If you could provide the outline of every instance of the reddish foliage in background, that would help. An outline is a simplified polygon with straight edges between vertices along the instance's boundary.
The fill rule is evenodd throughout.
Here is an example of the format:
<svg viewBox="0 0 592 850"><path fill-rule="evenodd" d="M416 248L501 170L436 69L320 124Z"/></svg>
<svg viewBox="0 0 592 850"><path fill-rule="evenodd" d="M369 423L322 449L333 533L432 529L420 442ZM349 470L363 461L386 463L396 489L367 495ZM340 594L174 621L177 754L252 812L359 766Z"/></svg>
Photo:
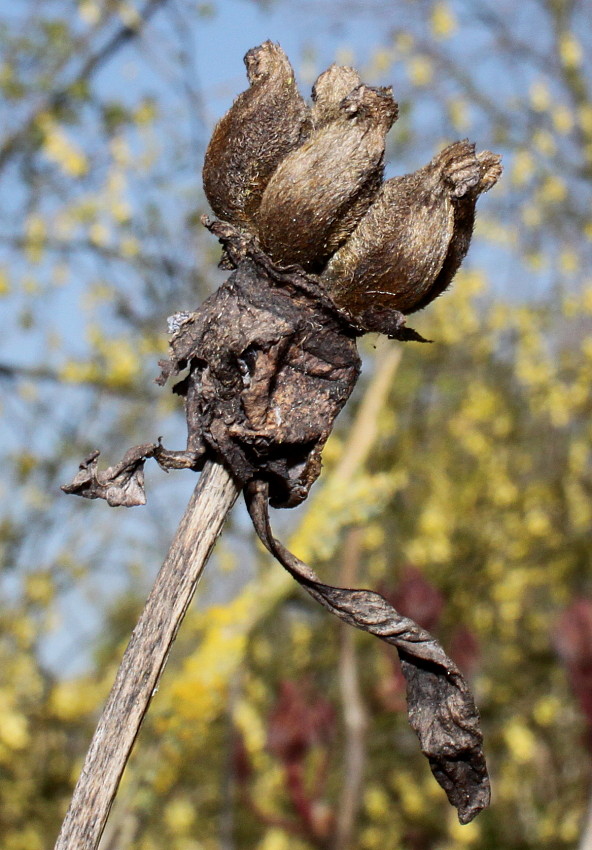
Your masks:
<svg viewBox="0 0 592 850"><path fill-rule="evenodd" d="M588 749L592 751L592 600L579 597L561 615L553 632L553 642L556 650L566 668L571 687L586 720L586 742Z"/></svg>
<svg viewBox="0 0 592 850"><path fill-rule="evenodd" d="M461 624L454 631L450 644L450 655L462 672L468 678L474 677L479 667L481 656L479 640L475 632L470 629L466 626Z"/></svg>
<svg viewBox="0 0 592 850"><path fill-rule="evenodd" d="M291 819L282 818L263 810L251 796L248 783L253 771L248 754L241 737L237 737L234 755L235 775L242 788L242 792L250 808L259 819L270 825L280 826L288 833L309 839L313 844L323 847L331 835L334 825L334 813L323 798L329 763L329 745L335 728L336 712L331 703L314 691L308 681L286 681L281 682L278 697L268 716L267 745L269 750L281 763L285 771L287 792L296 817ZM316 764L312 781L307 774L307 757L313 748L319 748L321 753L320 763Z"/></svg>
<svg viewBox="0 0 592 850"><path fill-rule="evenodd" d="M400 613L412 619L428 631L432 632L438 625L444 605L444 598L440 591L426 579L418 568L410 565L405 568L395 590L385 596Z"/></svg>
<svg viewBox="0 0 592 850"><path fill-rule="evenodd" d="M313 692L309 684L305 682L285 681L281 683L279 696L269 716L268 735L268 749L280 760L285 763L301 761L315 744L323 743L331 736L335 722L335 711L331 703Z"/></svg>

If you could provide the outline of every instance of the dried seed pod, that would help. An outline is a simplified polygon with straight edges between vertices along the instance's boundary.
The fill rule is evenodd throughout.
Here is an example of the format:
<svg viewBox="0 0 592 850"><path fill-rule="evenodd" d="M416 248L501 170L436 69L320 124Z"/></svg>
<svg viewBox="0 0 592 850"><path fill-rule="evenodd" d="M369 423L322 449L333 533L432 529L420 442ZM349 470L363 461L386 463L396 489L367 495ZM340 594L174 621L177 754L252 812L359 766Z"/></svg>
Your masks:
<svg viewBox="0 0 592 850"><path fill-rule="evenodd" d="M349 310L355 318L361 316L370 308L384 308L408 314L424 307L447 288L467 252L474 226L476 200L481 193L487 191L497 182L502 170L499 156L486 151L476 155L474 145L465 140L452 144L435 157L428 165L411 174L391 179L384 184L378 196L348 241L332 258L322 276L337 304Z"/></svg>
<svg viewBox="0 0 592 850"><path fill-rule="evenodd" d="M319 76L313 86L312 91L313 106L311 112L314 129L318 129L336 117L341 101L356 88L361 84L360 76L354 68L333 64Z"/></svg>
<svg viewBox="0 0 592 850"><path fill-rule="evenodd" d="M203 182L205 193L215 214L221 219L249 232L255 232L254 223L264 189L274 171L287 154L299 145L310 129L310 110L298 90L290 62L280 46L269 41L248 51L244 59L251 87L238 96L229 110L216 125L206 152L203 171Z"/></svg>
<svg viewBox="0 0 592 850"><path fill-rule="evenodd" d="M360 85L341 101L333 119L313 132L307 142L286 157L273 175L263 195L258 218L259 237L262 247L275 262L285 265L296 264L309 271L320 271L328 259L347 238L366 211L377 193L382 179L385 135L397 116L397 107L390 88L376 88Z"/></svg>

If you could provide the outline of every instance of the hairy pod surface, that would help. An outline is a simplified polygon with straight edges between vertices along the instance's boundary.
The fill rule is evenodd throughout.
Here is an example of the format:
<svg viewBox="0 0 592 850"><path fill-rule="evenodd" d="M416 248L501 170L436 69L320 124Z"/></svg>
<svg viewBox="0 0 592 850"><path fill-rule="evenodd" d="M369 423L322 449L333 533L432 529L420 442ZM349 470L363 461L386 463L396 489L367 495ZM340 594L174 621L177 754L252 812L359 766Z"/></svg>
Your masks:
<svg viewBox="0 0 592 850"><path fill-rule="evenodd" d="M342 100L361 84L359 73L354 68L333 64L317 78L312 88L313 105L311 110L313 126L316 130L323 126L336 117Z"/></svg>
<svg viewBox="0 0 592 850"><path fill-rule="evenodd" d="M397 116L397 106L390 88L376 88L360 85L341 101L334 117L315 131L305 143L286 157L271 178L263 195L258 218L259 239L264 250L276 262L284 266L296 264L308 271L319 272L328 259L349 236L376 196L382 182L385 137Z"/></svg>
<svg viewBox="0 0 592 850"><path fill-rule="evenodd" d="M293 70L287 57L279 45L268 41L248 51L244 58L250 87L238 96L229 110L216 125L205 155L203 174L204 190L213 211L221 219L251 233L255 233L255 222L262 195L272 174L283 159L302 142L310 129L310 110L297 88Z"/></svg>
<svg viewBox="0 0 592 850"><path fill-rule="evenodd" d="M424 307L447 288L467 252L473 231L477 197L494 185L501 174L500 157L487 151L476 155L474 145L465 140L448 146L426 166L411 174L391 179L384 184L376 199L347 242L331 259L322 277L337 304L347 309L354 317L363 313L369 303L408 314Z"/></svg>

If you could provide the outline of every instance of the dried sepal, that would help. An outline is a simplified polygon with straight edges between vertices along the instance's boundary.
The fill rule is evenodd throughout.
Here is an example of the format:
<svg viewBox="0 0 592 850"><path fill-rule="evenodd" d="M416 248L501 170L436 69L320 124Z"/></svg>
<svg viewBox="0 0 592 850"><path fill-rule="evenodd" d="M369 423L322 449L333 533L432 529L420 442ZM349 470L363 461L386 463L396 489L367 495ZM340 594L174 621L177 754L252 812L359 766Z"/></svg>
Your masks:
<svg viewBox="0 0 592 850"><path fill-rule="evenodd" d="M238 268L228 279L194 314L184 316L171 340L170 360L163 362L160 383L188 368L189 373L175 388L185 399L189 451L205 446L208 453L222 459L242 486L259 477L268 481L273 506L290 507L304 501L321 468L321 450L332 429L334 420L349 396L359 373L360 363L355 344L357 333L326 295L318 280L299 271L282 272L251 242L227 224L208 222L208 226L222 241L228 253L238 261Z"/></svg>
<svg viewBox="0 0 592 850"><path fill-rule="evenodd" d="M154 458L164 470L187 468L195 470L202 468L204 460L203 453L182 451L177 452L166 450L159 442L139 445L129 449L119 463L104 470L98 470L99 451L95 449L79 466L79 471L71 482L61 487L64 493L77 495L90 499L104 499L112 507L130 507L144 505L146 501L144 485L144 465L147 459Z"/></svg>

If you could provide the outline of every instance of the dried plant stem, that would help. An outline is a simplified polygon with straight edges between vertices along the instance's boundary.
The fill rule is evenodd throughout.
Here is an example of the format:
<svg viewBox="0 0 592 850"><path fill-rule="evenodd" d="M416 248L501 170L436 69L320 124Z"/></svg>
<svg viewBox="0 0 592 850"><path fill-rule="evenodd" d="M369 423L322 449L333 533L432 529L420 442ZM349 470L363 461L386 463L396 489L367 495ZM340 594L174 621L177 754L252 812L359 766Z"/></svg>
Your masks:
<svg viewBox="0 0 592 850"><path fill-rule="evenodd" d="M238 488L231 475L220 464L210 461L205 466L141 616L133 632L90 746L67 813L54 850L97 850L120 780L181 622L194 594L197 583L226 518L238 495Z"/></svg>

